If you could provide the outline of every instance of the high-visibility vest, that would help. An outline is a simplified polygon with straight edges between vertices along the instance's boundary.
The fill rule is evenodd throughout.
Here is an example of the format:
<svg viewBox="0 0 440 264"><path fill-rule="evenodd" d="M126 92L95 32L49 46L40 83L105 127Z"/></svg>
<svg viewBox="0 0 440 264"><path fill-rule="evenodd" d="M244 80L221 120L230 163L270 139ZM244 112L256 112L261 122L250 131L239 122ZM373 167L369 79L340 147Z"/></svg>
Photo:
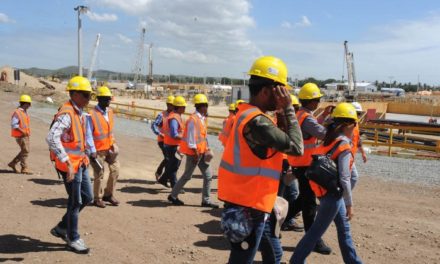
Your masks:
<svg viewBox="0 0 440 264"><path fill-rule="evenodd" d="M186 122L184 131L182 139L180 143L180 152L187 155L196 155L195 151L188 146L188 140L189 142L188 134L189 122L193 122L194 126L194 131L195 141L198 153L201 154L205 153L207 149L207 139L206 141L207 134L206 123L198 116L199 115L195 113L190 116Z"/></svg>
<svg viewBox="0 0 440 264"><path fill-rule="evenodd" d="M230 134L235 118L235 114L230 113L228 117L223 121L223 128L218 137L219 141L221 142L223 146L226 146L227 139L229 138Z"/></svg>
<svg viewBox="0 0 440 264"><path fill-rule="evenodd" d="M342 140L340 136L328 146L324 146L323 144L320 145L315 149L313 154L321 155L326 154L339 142ZM351 153L351 146L349 142L345 142L347 143L341 143L338 147L333 153L330 158L336 162L337 165L337 161L338 157L343 151L348 150L350 150ZM313 181L309 180L309 183L311 188L317 197L321 197L325 195L327 192L327 190L319 185ZM350 171L353 163L353 157L352 155L350 162Z"/></svg>
<svg viewBox="0 0 440 264"><path fill-rule="evenodd" d="M68 156L74 170L74 173L76 173L82 164L87 165L90 163L85 153L85 141L86 121L84 117L79 115L79 114L74 108L70 101L62 106L59 110L54 119L58 118L60 115L67 114L71 117L71 126L69 130L69 140L65 142L62 136L61 141L62 145ZM55 154L51 150L50 154L51 160L55 161L55 165L57 169L64 172L68 172L68 168L66 163L59 160Z"/></svg>
<svg viewBox="0 0 440 264"><path fill-rule="evenodd" d="M360 139L360 134L359 125L357 122L356 125L354 128L352 138L352 150L353 156L355 156L358 150L358 147Z"/></svg>
<svg viewBox="0 0 440 264"><path fill-rule="evenodd" d="M109 150L114 143L113 130L114 125L113 120L113 112L111 108L107 108L108 119L108 123L102 112L95 108L91 109L89 113L90 114L93 126L93 138L96 150L101 151Z"/></svg>
<svg viewBox="0 0 440 264"><path fill-rule="evenodd" d="M296 167L309 167L312 161L312 154L314 150L317 146L318 141L316 137L310 136L310 138L306 139L304 139L304 135L303 134L304 154L301 156L288 156L288 160L290 165ZM307 117L315 118L312 114L303 109L300 109L296 114L299 125L301 127L304 121Z"/></svg>
<svg viewBox="0 0 440 264"><path fill-rule="evenodd" d="M182 135L184 129L184 125L180 114L173 112L171 112L168 116L168 117L165 123L163 123L164 143L164 144L173 146L177 146L181 144L180 143L181 139L178 139L171 137L171 133L169 123L170 125L171 120L175 119L178 123L178 135Z"/></svg>
<svg viewBox="0 0 440 264"><path fill-rule="evenodd" d="M163 128L164 124L168 121L167 120L169 114L168 111L163 111L162 114L162 123L159 127L159 132L163 134L164 132L163 133ZM157 140L158 142L162 142L164 141L164 137L159 134L158 136L157 134Z"/></svg>
<svg viewBox="0 0 440 264"><path fill-rule="evenodd" d="M29 116L23 109L19 108L12 113L12 115L11 120L14 116L17 117L19 120L19 128L27 133L27 136L30 136L30 120ZM22 132L17 129L11 128L11 136L17 138L23 137L24 136Z"/></svg>
<svg viewBox="0 0 440 264"><path fill-rule="evenodd" d="M270 118L266 115L257 107L245 103L241 104L223 154L218 173L218 198L223 201L242 206L256 209L268 213L272 211L277 195L280 177L282 170L282 154L273 149L268 149L267 158L262 160L254 154L243 136L243 130L248 122L259 115L264 115Z"/></svg>

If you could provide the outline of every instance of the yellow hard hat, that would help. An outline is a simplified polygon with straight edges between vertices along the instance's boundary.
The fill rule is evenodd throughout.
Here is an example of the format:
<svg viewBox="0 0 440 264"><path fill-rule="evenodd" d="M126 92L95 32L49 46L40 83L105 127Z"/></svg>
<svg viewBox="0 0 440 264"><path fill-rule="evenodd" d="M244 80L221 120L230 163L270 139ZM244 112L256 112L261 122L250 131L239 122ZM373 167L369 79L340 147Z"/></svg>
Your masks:
<svg viewBox="0 0 440 264"><path fill-rule="evenodd" d="M194 97L193 102L194 100L194 104L208 104L208 100L206 96L207 95L201 94L196 94Z"/></svg>
<svg viewBox="0 0 440 264"><path fill-rule="evenodd" d="M323 95L318 87L315 83L307 83L303 85L303 86L300 90L299 95L298 95L300 100L309 100L314 99L321 98Z"/></svg>
<svg viewBox="0 0 440 264"><path fill-rule="evenodd" d="M173 105L177 107L186 107L187 105L185 98L181 96L176 96L173 102Z"/></svg>
<svg viewBox="0 0 440 264"><path fill-rule="evenodd" d="M356 121L358 120L357 113L355 108L352 104L348 103L341 103L337 105L333 111L332 116L334 118L344 118L353 119Z"/></svg>
<svg viewBox="0 0 440 264"><path fill-rule="evenodd" d="M31 103L32 101L30 96L25 94L24 94L20 96L19 102L22 103Z"/></svg>
<svg viewBox="0 0 440 264"><path fill-rule="evenodd" d="M281 84L285 86L287 85L287 78L288 72L287 68L285 64L281 59L271 56L264 56L257 59L253 64L251 68L248 73L250 75L257 76L269 79Z"/></svg>
<svg viewBox="0 0 440 264"><path fill-rule="evenodd" d="M237 106L243 103L245 103L245 101L240 99L236 101L235 105Z"/></svg>
<svg viewBox="0 0 440 264"><path fill-rule="evenodd" d="M109 88L105 86L102 86L98 88L97 98L98 97L112 97L112 94Z"/></svg>
<svg viewBox="0 0 440 264"><path fill-rule="evenodd" d="M290 96L291 98L292 103L293 107L295 105L300 105L299 101L297 97L291 94Z"/></svg>
<svg viewBox="0 0 440 264"><path fill-rule="evenodd" d="M169 95L171 96L168 96L166 100L166 104L173 104L175 97L173 95Z"/></svg>
<svg viewBox="0 0 440 264"><path fill-rule="evenodd" d="M231 103L229 106L229 111L235 111L236 109L236 107L234 103Z"/></svg>
<svg viewBox="0 0 440 264"><path fill-rule="evenodd" d="M76 76L72 78L71 78L68 83L67 86L67 91L82 91L91 92L92 90L91 85L87 78L80 76Z"/></svg>

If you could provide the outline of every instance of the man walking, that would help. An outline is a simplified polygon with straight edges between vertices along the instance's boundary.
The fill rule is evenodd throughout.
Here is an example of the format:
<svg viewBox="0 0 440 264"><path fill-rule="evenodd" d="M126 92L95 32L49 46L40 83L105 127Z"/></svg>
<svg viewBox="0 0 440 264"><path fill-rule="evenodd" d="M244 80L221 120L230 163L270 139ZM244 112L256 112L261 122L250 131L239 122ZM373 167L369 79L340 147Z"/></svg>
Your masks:
<svg viewBox="0 0 440 264"><path fill-rule="evenodd" d="M94 172L94 205L101 208L105 208L105 202L108 202L114 206L118 206L119 202L114 196L115 188L119 173L120 164L117 157L119 152L115 140L113 133L114 121L112 109L109 106L112 99L112 94L108 87L104 86L99 88L97 93L98 105L89 111L89 120L88 125L89 133L93 135L93 141L95 148L90 150L91 162ZM104 162L108 163L109 173L108 177L105 176ZM102 188L105 181L107 181L106 188Z"/></svg>
<svg viewBox="0 0 440 264"><path fill-rule="evenodd" d="M21 173L26 174L32 174L28 167L27 163L27 159L29 154L30 148L30 120L29 116L27 112L31 105L31 97L24 94L20 96L19 102L19 106L13 113L11 119L11 136L15 138L17 143L20 147L20 151L17 155L8 165L15 173L19 172L16 167L19 162L21 166Z"/></svg>

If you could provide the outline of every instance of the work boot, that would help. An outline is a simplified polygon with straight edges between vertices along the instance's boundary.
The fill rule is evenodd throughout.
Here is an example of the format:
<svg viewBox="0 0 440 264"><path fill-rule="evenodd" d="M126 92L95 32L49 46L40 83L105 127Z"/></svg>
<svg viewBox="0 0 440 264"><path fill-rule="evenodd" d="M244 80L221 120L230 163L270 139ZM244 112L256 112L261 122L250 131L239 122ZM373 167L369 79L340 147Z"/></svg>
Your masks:
<svg viewBox="0 0 440 264"><path fill-rule="evenodd" d="M170 195L168 197L168 201L169 201L174 205L179 206L183 206L184 204L184 202L177 198L175 198Z"/></svg>
<svg viewBox="0 0 440 264"><path fill-rule="evenodd" d="M99 199L100 200L96 200L93 202L93 206L94 205L97 207L101 208L105 208L106 206L104 202L103 201Z"/></svg>
<svg viewBox="0 0 440 264"><path fill-rule="evenodd" d="M103 201L105 201L110 203L114 206L118 206L120 202L112 195L110 196L105 196L103 197Z"/></svg>
<svg viewBox="0 0 440 264"><path fill-rule="evenodd" d="M68 241L68 243L67 244L69 249L76 253L81 254L85 254L89 253L90 249L87 247L82 239L78 239L74 241Z"/></svg>
<svg viewBox="0 0 440 264"><path fill-rule="evenodd" d="M9 164L8 162L8 167L10 167L13 171L14 173L18 173L18 171L16 167L16 163L10 162Z"/></svg>
<svg viewBox="0 0 440 264"><path fill-rule="evenodd" d="M21 173L24 174L31 175L34 173L32 172L28 169L26 168L22 168Z"/></svg>
<svg viewBox="0 0 440 264"><path fill-rule="evenodd" d="M328 246L327 246L323 240L319 240L315 246L313 250L314 252L325 255L330 255L332 251L332 249Z"/></svg>
<svg viewBox="0 0 440 264"><path fill-rule="evenodd" d="M293 221L294 222L286 222L282 224L281 229L281 230L286 231L291 231L300 232L304 231L304 227L301 225Z"/></svg>

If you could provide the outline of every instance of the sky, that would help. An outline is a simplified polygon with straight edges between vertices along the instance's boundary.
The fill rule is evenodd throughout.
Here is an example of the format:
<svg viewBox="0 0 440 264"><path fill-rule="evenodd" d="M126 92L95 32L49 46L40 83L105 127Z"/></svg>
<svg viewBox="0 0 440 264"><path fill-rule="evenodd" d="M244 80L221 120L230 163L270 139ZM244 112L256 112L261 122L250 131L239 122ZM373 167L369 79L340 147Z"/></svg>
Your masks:
<svg viewBox="0 0 440 264"><path fill-rule="evenodd" d="M83 16L83 65L88 68L97 33L101 33L101 45L98 51L97 68L130 73L135 64L142 26L146 28L145 45L153 44L154 73L243 78L254 60L260 56L271 55L279 57L288 65L289 77L301 79L311 77L322 79L334 78L339 80L344 72L343 57L344 51L343 42L347 40L350 51L354 53L357 81L386 81L393 80L416 83L419 76L421 82L440 85L438 66L440 60L440 2L436 0L335 0L331 1L325 0L174 0L85 0L81 1L59 0L0 0L0 65L9 65L19 68L35 67L53 69L77 64L77 15L73 8L79 5L87 5L91 10ZM147 49L145 49L145 65Z"/></svg>

